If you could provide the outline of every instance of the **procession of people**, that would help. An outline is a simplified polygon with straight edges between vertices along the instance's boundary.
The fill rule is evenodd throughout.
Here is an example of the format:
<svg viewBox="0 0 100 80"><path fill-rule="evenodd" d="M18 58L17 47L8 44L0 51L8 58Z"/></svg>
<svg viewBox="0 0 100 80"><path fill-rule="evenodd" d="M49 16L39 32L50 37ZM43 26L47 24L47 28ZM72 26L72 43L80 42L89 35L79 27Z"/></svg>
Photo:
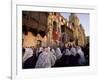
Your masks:
<svg viewBox="0 0 100 80"><path fill-rule="evenodd" d="M88 60L85 55L83 50L81 49L83 48L77 45L73 45L67 43L67 41L63 47L61 47L58 45L52 47L48 46L43 45L45 46L43 46L41 41L39 40L37 41L37 45L36 49L35 47L29 47L23 48L23 55L22 59L23 65L23 69L36 68L44 68L59 67L65 67L80 66L84 66L88 64L87 61Z"/></svg>

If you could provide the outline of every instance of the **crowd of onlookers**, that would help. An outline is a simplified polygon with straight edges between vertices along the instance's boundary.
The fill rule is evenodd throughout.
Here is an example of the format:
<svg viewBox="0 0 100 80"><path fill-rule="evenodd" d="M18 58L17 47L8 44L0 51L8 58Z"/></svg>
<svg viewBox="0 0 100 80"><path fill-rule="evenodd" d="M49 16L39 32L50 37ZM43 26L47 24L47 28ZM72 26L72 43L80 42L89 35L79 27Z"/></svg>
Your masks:
<svg viewBox="0 0 100 80"><path fill-rule="evenodd" d="M79 46L72 46L66 45L62 47L58 46L54 47L46 46L40 46L40 45L36 48L32 47L28 47L24 48L23 49L22 59L23 69L36 68L43 68L58 67L66 67L71 66L69 67L74 66L82 66L89 65L89 48L83 48ZM40 41L39 41L40 43L42 42Z"/></svg>

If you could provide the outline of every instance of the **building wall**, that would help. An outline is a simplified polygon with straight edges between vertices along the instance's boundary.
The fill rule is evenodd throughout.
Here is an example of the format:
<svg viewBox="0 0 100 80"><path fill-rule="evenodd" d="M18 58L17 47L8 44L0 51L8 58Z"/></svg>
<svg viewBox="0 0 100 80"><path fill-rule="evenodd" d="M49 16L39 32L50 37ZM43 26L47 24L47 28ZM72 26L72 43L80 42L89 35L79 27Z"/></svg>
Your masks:
<svg viewBox="0 0 100 80"><path fill-rule="evenodd" d="M41 31L46 32L47 28L47 23L48 19L47 21L48 17L48 13L42 12L37 12L33 11L35 12L31 11L23 11L22 16L22 26L23 24L22 28L23 28L27 27L26 28L27 35L26 36L23 31L23 35L23 47L30 47L34 46L35 47L37 43L37 40L41 40L46 46L47 44L47 37L46 36L42 37L40 36L39 32ZM32 31L33 33L36 32L36 35L34 35L33 36ZM36 31L31 30L33 29Z"/></svg>
<svg viewBox="0 0 100 80"><path fill-rule="evenodd" d="M37 12L27 11L23 11L23 19L22 17L23 25L24 25L28 28L26 29L35 29L37 30L37 35L35 36L31 34L33 33L28 32L28 35L25 35L23 44L24 47L31 46L36 46L36 42L39 38L42 42L43 40L43 43L49 46L52 46L53 45L54 47L56 40L59 44L59 40L62 43L69 42L71 41L76 42L77 39L78 45L83 46L87 43L86 42L84 30L82 26L80 26L80 22L78 17L73 13L69 16L69 21L67 21L64 17L59 14L61 13L51 12ZM40 31L44 31L46 33L45 38L42 38L38 33ZM62 40L63 34L65 34L64 37L65 35L65 39L63 40ZM54 32L57 33L55 37L53 33L54 33ZM71 24L71 27L68 25L66 24ZM63 31L62 32L62 27L65 30ZM72 24L73 24L75 25L72 26Z"/></svg>
<svg viewBox="0 0 100 80"><path fill-rule="evenodd" d="M74 13L70 15L69 20L70 22L74 24L73 35L74 35L74 39L77 40L78 44L78 45L83 46L87 45L86 44L86 38L84 30L82 25L79 24L81 24L78 17L74 14Z"/></svg>

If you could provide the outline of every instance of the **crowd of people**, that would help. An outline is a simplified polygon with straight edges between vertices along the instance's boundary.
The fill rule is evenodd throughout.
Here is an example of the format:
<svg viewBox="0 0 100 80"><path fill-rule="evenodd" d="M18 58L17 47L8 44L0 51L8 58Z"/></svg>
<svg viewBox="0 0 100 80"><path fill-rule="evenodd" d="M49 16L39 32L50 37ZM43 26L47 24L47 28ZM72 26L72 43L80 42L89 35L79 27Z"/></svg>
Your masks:
<svg viewBox="0 0 100 80"><path fill-rule="evenodd" d="M23 48L23 49L22 53L23 51L22 59L23 69L38 68L44 68L59 67L64 67L79 66L84 66L90 63L88 63L88 58L86 58L86 57L82 48L83 47L72 45L74 46L70 45L65 44L63 47L57 46L53 47L49 46L41 46L41 42L39 39L38 42L36 49L35 47L29 47Z"/></svg>

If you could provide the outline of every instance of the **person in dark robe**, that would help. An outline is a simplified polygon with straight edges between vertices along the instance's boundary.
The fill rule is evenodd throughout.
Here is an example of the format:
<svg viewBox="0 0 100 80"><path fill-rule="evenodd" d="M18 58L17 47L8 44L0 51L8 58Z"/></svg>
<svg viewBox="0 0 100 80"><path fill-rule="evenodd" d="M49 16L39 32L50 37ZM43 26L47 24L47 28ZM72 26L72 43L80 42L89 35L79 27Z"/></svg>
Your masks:
<svg viewBox="0 0 100 80"><path fill-rule="evenodd" d="M75 66L77 64L77 60L76 56L77 52L76 54L76 48L74 47L73 46L70 50L71 54L69 60L69 66Z"/></svg>
<svg viewBox="0 0 100 80"><path fill-rule="evenodd" d="M33 56L33 52L32 48L28 47L29 48L25 48L25 52L23 56L22 60L23 64L26 60L32 56Z"/></svg>
<svg viewBox="0 0 100 80"><path fill-rule="evenodd" d="M23 69L28 69L35 68L36 63L37 59L36 55L34 53L33 56L32 56L25 61L23 65Z"/></svg>
<svg viewBox="0 0 100 80"><path fill-rule="evenodd" d="M63 67L63 61L62 63L63 59L63 53L62 55L61 50L58 46L55 50L55 55L57 59L55 63L54 67Z"/></svg>
<svg viewBox="0 0 100 80"><path fill-rule="evenodd" d="M24 61L23 65L23 69L28 69L35 68L35 67L38 57L37 57L35 52L33 48L33 53L35 53L31 55L33 56L31 56L26 60Z"/></svg>

